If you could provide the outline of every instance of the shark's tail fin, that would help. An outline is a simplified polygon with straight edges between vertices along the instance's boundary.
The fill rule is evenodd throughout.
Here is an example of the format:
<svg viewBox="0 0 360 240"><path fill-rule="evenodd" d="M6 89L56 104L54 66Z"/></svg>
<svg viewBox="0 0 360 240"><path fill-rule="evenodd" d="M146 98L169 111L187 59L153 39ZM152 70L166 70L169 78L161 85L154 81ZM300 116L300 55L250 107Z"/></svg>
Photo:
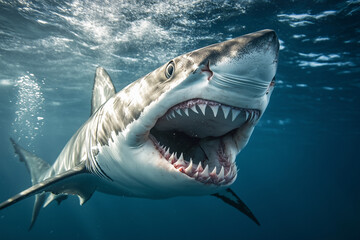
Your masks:
<svg viewBox="0 0 360 240"><path fill-rule="evenodd" d="M19 161L24 162L31 176L32 185L36 185L40 182L40 178L44 172L46 172L50 167L50 165L46 162L32 153L27 151L21 147L11 138L10 138L16 154L19 156ZM44 203L46 195L44 191L35 195L35 200L34 205L31 222L29 229L30 230L35 222L41 208Z"/></svg>

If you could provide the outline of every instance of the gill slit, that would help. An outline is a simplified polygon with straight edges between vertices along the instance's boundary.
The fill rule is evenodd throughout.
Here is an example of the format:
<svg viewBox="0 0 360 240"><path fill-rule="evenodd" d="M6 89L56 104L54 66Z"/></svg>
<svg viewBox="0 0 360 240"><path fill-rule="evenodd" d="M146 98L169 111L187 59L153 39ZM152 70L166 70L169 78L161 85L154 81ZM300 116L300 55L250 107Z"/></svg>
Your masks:
<svg viewBox="0 0 360 240"><path fill-rule="evenodd" d="M87 168L93 173L102 178L105 178L111 181L113 181L113 179L106 174L100 166L97 161L95 156L94 155L93 151L96 149L98 151L99 151L96 145L93 149L91 136L89 136L89 131L87 131L86 135L89 140L88 154L89 164L87 164ZM99 123L103 116L103 114L98 111L99 116L97 120L97 122L94 142L97 143Z"/></svg>

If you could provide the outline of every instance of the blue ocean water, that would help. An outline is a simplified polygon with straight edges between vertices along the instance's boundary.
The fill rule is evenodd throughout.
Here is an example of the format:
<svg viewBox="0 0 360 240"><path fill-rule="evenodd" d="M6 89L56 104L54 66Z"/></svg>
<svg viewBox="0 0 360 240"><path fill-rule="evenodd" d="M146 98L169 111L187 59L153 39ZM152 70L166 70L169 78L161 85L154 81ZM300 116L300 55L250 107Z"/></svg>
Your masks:
<svg viewBox="0 0 360 240"><path fill-rule="evenodd" d="M52 163L67 141L89 116L92 85L96 66L103 66L110 74L118 90L176 56L201 47L265 28L275 29L279 37L281 46L276 86L267 111L256 128L248 145L237 157L239 172L237 180L232 187L247 204L261 223L260 228L235 209L212 197L182 197L164 200L154 200L125 198L97 193L83 206L79 206L77 198L71 197L59 206L52 204L42 210L34 228L28 232L34 199L27 199L0 212L0 239L145 239L181 239L185 238L214 239L360 239L360 160L358 152L360 145L360 21L360 1L260 1L155 0L151 1L82 0L46 1L0 0L0 201L4 200L30 186L30 176L23 165L14 154L9 138L13 137L19 144Z"/></svg>

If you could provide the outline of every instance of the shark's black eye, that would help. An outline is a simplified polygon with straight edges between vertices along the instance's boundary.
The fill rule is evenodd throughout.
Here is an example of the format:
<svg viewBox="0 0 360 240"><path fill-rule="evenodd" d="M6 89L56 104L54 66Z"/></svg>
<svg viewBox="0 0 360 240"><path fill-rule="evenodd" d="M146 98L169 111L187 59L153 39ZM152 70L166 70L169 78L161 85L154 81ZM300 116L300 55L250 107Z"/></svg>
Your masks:
<svg viewBox="0 0 360 240"><path fill-rule="evenodd" d="M167 79L171 78L175 70L175 65L173 61L171 61L167 66L165 70L165 74L166 78L169 78Z"/></svg>

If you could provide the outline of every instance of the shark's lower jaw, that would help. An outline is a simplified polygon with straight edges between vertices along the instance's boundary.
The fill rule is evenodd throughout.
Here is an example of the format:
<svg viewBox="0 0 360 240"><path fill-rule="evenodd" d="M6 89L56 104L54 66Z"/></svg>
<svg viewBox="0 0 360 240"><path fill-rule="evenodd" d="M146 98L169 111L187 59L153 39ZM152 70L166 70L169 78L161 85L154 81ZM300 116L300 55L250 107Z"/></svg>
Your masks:
<svg viewBox="0 0 360 240"><path fill-rule="evenodd" d="M213 101L201 99L193 99L178 104L170 108L165 115L158 119L156 124L150 131L149 137L152 141L156 149L160 154L164 161L168 161L176 170L199 182L206 184L225 185L231 184L236 179L237 171L235 160L241 140L233 134L239 135L237 131L243 126L249 123L255 123L260 118L261 114L260 110L234 107ZM246 144L247 140L246 138L243 143Z"/></svg>

